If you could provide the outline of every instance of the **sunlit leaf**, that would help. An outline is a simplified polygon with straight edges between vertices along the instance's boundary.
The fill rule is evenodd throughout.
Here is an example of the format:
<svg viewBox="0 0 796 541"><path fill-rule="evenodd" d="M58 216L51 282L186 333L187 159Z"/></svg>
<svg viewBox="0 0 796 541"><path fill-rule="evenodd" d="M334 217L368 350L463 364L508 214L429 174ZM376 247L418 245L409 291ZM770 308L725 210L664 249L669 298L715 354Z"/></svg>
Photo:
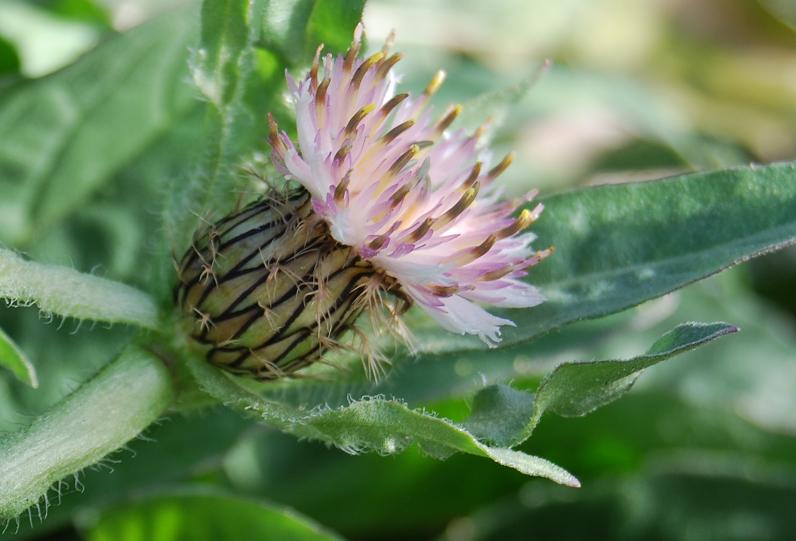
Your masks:
<svg viewBox="0 0 796 541"><path fill-rule="evenodd" d="M216 490L185 489L139 500L103 513L96 524L88 528L87 537L89 541L182 541L214 541L224 539L249 539L261 541L333 541L342 539L337 535L325 530L310 520L290 510Z"/></svg>
<svg viewBox="0 0 796 541"><path fill-rule="evenodd" d="M38 381L35 369L31 362L6 333L0 327L0 366L9 370L20 380L34 388L38 387Z"/></svg>

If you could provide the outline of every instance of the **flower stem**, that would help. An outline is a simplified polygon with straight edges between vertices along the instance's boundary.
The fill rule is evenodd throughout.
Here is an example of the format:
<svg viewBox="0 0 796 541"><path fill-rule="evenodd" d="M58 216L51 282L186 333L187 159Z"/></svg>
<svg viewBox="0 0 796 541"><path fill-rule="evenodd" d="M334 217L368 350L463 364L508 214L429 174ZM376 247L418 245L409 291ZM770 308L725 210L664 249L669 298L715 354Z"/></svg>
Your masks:
<svg viewBox="0 0 796 541"><path fill-rule="evenodd" d="M0 517L13 518L42 499L53 485L64 477L76 474L122 446L137 435L162 414L172 401L173 391L170 373L159 359L135 347L128 347L121 355L52 409L37 418L27 427L0 439Z"/></svg>

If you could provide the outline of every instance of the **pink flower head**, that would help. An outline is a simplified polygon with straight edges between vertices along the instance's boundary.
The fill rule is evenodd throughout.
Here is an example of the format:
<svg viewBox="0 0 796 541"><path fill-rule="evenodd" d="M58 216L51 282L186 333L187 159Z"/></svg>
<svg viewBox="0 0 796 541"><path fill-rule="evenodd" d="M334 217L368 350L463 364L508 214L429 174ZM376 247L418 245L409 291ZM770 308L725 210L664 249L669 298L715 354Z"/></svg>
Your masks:
<svg viewBox="0 0 796 541"><path fill-rule="evenodd" d="M297 118L298 149L270 118L273 161L281 172L299 182L311 193L314 211L328 223L332 236L340 243L354 247L360 256L397 281L403 291L443 327L455 333L476 335L491 346L500 341L500 325L514 325L512 321L489 314L480 304L502 307L532 307L544 301L538 289L520 279L532 266L551 253L551 249L534 251L530 245L536 236L524 230L538 218L543 208L540 204L513 217L518 202L501 201L496 178L510 165L511 154L490 169L479 145L480 130L473 134L448 129L462 109L454 105L440 119L433 116L429 102L445 76L440 71L419 97L395 93L396 78L392 71L401 54L388 55L389 42L383 50L364 59L358 58L363 27L359 25L346 55L320 57L320 47L307 77L298 82L286 75ZM522 199L530 202L535 192Z"/></svg>

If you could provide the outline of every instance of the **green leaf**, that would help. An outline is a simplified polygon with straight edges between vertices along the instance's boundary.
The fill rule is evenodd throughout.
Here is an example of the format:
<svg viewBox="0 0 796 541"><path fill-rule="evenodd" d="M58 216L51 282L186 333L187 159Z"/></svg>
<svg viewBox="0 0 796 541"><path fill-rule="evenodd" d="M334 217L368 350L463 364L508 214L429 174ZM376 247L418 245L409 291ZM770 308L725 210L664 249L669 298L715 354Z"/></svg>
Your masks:
<svg viewBox="0 0 796 541"><path fill-rule="evenodd" d="M202 5L201 14L200 47L194 60L192 71L195 84L212 105L222 113L230 114L239 98L242 83L248 69L248 51L250 43L249 25L251 17L251 2L244 0L205 0Z"/></svg>
<svg viewBox="0 0 796 541"><path fill-rule="evenodd" d="M364 396L348 405L330 408L316 397L302 401L295 396L284 396L278 391L266 396L244 389L235 382L241 381L224 375L203 361L192 361L192 369L203 388L221 401L287 433L300 437L320 440L349 451L374 451L385 454L399 451L417 441L422 449L433 456L445 457L454 452L483 456L527 474L550 478L567 485L568 481L550 462L509 449L529 438L546 410L551 410L562 415L583 415L618 398L628 390L643 370L675 355L685 352L737 330L734 326L723 323L685 323L665 334L643 355L627 360L612 360L561 364L542 382L535 396L503 385L487 386L475 396L470 417L461 424L410 408L400 400ZM280 398L286 398L297 405L290 405Z"/></svg>
<svg viewBox="0 0 796 541"><path fill-rule="evenodd" d="M543 412L549 409L562 416L582 416L615 400L628 391L643 370L673 356L690 350L723 336L738 332L738 328L725 323L686 323L677 327L657 340L645 354L628 360L597 361L577 363L565 363L557 367L541 384L536 394L535 408L537 412L535 417L540 418Z"/></svg>
<svg viewBox="0 0 796 541"><path fill-rule="evenodd" d="M796 29L796 6L791 0L761 0L760 4L784 23L788 25L792 28Z"/></svg>
<svg viewBox="0 0 796 541"><path fill-rule="evenodd" d="M166 134L181 117L199 105L189 84L185 84L187 49L195 36L194 10L179 10L169 16L158 18L131 31L111 38L72 65L51 76L17 85L0 103L0 209L0 242L18 246L32 241L36 236L85 203L89 197L112 180L117 172L126 167L159 138Z"/></svg>
<svg viewBox="0 0 796 541"><path fill-rule="evenodd" d="M89 527L86 538L90 541L183 541L208 541L240 539L249 539L261 541L331 541L343 539L293 511L255 500L224 493L216 490L182 489L136 501L103 513L96 524Z"/></svg>
<svg viewBox="0 0 796 541"><path fill-rule="evenodd" d="M533 397L523 392L504 386L489 387L481 391L475 398L471 417L465 425L480 438L501 445L514 446L529 438L545 412L549 410L563 416L582 416L616 400L628 391L644 370L676 355L686 352L723 336L737 332L737 327L724 323L685 323L668 332L655 342L645 354L626 360L609 360L562 363L545 377Z"/></svg>
<svg viewBox="0 0 796 541"><path fill-rule="evenodd" d="M654 181L603 186L581 189L544 199L545 211L533 230L538 235L537 246L555 245L556 253L531 270L527 280L541 288L548 301L528 310L499 310L495 312L514 321L517 327L504 327L502 347L517 344L576 321L604 316L621 311L680 288L756 256L796 243L796 166L793 162L691 174ZM419 350L431 353L486 348L477 338L448 335L423 319L416 333Z"/></svg>
<svg viewBox="0 0 796 541"><path fill-rule="evenodd" d="M304 58L301 53L310 41L314 52L319 24L330 25L323 31L339 37L346 33L349 41L355 25L361 15L362 2L342 2L327 0L313 4L305 2L250 2L246 0L205 0L202 5L200 45L191 61L191 72L196 86L209 104L204 131L207 139L206 148L198 170L184 183L175 186L164 215L166 228L172 235L171 247L180 252L188 248L193 232L209 219L218 218L230 211L246 194L251 177L240 173L243 166L250 162L255 149L262 149L267 131L266 113L271 112L280 117L284 106L281 98L284 85L284 68ZM292 43L300 39L300 46Z"/></svg>
<svg viewBox="0 0 796 541"><path fill-rule="evenodd" d="M561 468L541 458L532 456L507 448L490 447L480 442L465 429L450 421L419 410L413 410L397 400L388 400L377 397L363 399L342 407L305 409L265 399L237 384L233 379L203 360L191 359L188 365L204 390L222 402L282 431L298 437L318 440L335 446L347 452L354 453L369 451L387 455L398 452L417 442L425 452L437 458L446 458L457 451L492 459L496 463L515 469L526 475L544 477L568 486L579 486L578 480Z"/></svg>
<svg viewBox="0 0 796 541"><path fill-rule="evenodd" d="M128 348L119 357L50 411L34 419L31 425L0 440L0 517L12 518L40 500L55 482L97 462L132 439L161 415L172 401L172 387L170 374L161 361L149 354L134 348Z"/></svg>
<svg viewBox="0 0 796 541"><path fill-rule="evenodd" d="M341 52L347 49L351 43L354 28L362 19L362 15L366 0L316 0L312 8L306 28L306 43L308 52L314 52L317 45L322 43L333 52Z"/></svg>
<svg viewBox="0 0 796 541"><path fill-rule="evenodd" d="M19 380L24 382L34 388L38 388L38 381L36 372L34 367L22 351L6 333L0 327L0 365L11 371Z"/></svg>
<svg viewBox="0 0 796 541"><path fill-rule="evenodd" d="M259 45L276 53L285 60L286 64L293 66L309 60L319 44L324 43L326 51L341 52L347 49L351 42L355 26L361 21L365 0L267 0L259 16L260 26Z"/></svg>
<svg viewBox="0 0 796 541"><path fill-rule="evenodd" d="M20 69L20 60L15 47L8 41L1 36L0 37L0 78L7 76L18 74Z"/></svg>
<svg viewBox="0 0 796 541"><path fill-rule="evenodd" d="M0 297L11 303L24 305L35 304L45 313L90 320L132 324L150 328L158 328L158 308L149 295L127 285L106 279L81 273L69 268L27 261L11 251L0 248Z"/></svg>
<svg viewBox="0 0 796 541"><path fill-rule="evenodd" d="M69 19L91 23L98 25L102 27L111 28L111 21L106 11L93 0L33 0L36 4L57 16Z"/></svg>

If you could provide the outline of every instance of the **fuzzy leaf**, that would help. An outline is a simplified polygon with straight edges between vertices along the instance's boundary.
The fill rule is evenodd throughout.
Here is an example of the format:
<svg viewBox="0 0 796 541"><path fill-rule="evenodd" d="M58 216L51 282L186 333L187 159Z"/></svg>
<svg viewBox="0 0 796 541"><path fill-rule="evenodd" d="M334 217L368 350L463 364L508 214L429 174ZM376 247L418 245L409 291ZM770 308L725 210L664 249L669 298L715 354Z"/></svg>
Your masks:
<svg viewBox="0 0 796 541"><path fill-rule="evenodd" d="M173 14L153 20L129 32L112 37L72 65L48 77L19 84L6 95L0 105L0 211L0 241L12 245L25 244L80 206L100 188L110 182L118 171L132 162L197 104L190 85L183 83L187 77L185 68L186 50L194 37L195 23L192 10L179 10Z"/></svg>
<svg viewBox="0 0 796 541"><path fill-rule="evenodd" d="M506 448L489 447L480 442L465 429L450 421L419 410L411 409L401 402L377 397L368 398L337 408L317 408L310 410L265 399L239 385L232 379L203 360L191 359L189 364L195 376L204 390L222 402L282 431L298 437L322 441L351 453L368 451L389 454L398 452L417 442L425 452L438 458L446 458L456 451L489 458L497 463L514 469L526 475L544 477L568 486L579 486L578 480L561 468L543 459Z"/></svg>
<svg viewBox="0 0 796 541"><path fill-rule="evenodd" d="M19 380L24 382L34 388L38 388L38 381L36 372L34 367L21 350L7 334L0 327L0 365L11 371Z"/></svg>
<svg viewBox="0 0 796 541"><path fill-rule="evenodd" d="M86 274L64 267L27 261L13 252L0 248L0 298L6 299L9 303L22 305L35 304L45 313L112 323L126 323L151 328L158 328L158 308L149 295L125 284Z"/></svg>
<svg viewBox="0 0 796 541"><path fill-rule="evenodd" d="M621 311L695 282L756 256L777 250L796 243L796 163L782 163L765 166L752 166L678 176L655 181L601 186L576 190L544 199L545 211L533 230L538 235L537 246L555 245L556 253L529 272L528 280L541 288L548 301L540 306L524 310L493 310L498 314L514 321L517 327L503 327L503 347L524 342L557 328L581 320L600 317ZM450 335L424 319L416 327L418 348L428 353L486 348L477 338Z"/></svg>
<svg viewBox="0 0 796 541"><path fill-rule="evenodd" d="M50 411L34 419L31 425L0 439L0 517L12 518L39 501L56 481L90 466L129 441L160 416L172 400L171 376L161 361L140 350L128 348L119 357Z"/></svg>
<svg viewBox="0 0 796 541"><path fill-rule="evenodd" d="M626 360L610 360L563 363L553 370L542 382L533 397L527 393L503 385L488 387L478 393L474 401L472 414L465 426L480 438L502 445L515 445L529 438L545 412L549 410L563 416L580 416L585 415L619 398L630 389L635 381L645 369L676 355L690 350L721 337L738 331L737 327L724 323L687 323L680 325L657 340L645 354Z"/></svg>

